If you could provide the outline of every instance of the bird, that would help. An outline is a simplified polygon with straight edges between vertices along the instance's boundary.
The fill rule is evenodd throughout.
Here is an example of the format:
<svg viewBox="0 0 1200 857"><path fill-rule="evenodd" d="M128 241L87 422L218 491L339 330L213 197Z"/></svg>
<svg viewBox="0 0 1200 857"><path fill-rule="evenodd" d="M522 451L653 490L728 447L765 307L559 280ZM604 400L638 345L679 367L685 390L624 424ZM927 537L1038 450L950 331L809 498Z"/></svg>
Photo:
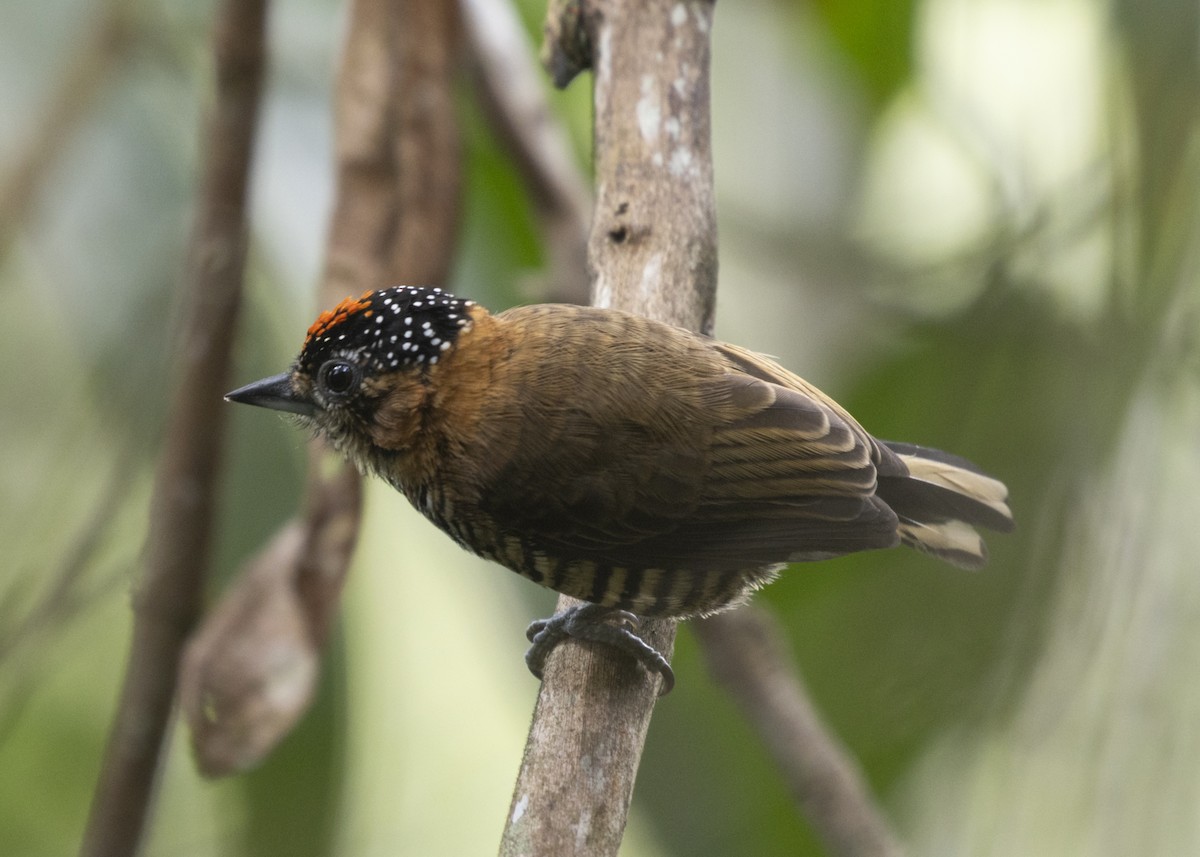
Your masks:
<svg viewBox="0 0 1200 857"><path fill-rule="evenodd" d="M368 473L379 476L461 546L542 585L586 602L530 625L527 664L540 679L548 653L566 636L620 647L662 678L661 693L675 681L668 661L637 634L639 617L691 618L710 615L740 604L789 564L905 545L965 569L981 569L988 556L978 527L1005 533L1013 528L1007 487L962 457L919 445L877 440L834 400L768 356L677 327L619 310L562 304L528 305L493 314L480 304L434 287L394 286L347 298L315 319L290 369L232 391L225 398L288 413Z"/></svg>

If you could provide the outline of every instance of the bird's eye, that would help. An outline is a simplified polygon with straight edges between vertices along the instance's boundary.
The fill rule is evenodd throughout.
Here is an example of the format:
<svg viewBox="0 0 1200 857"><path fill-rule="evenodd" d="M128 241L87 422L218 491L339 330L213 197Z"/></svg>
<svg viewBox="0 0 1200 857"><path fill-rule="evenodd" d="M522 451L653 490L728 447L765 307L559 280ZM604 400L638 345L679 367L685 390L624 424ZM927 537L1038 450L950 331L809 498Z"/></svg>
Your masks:
<svg viewBox="0 0 1200 857"><path fill-rule="evenodd" d="M319 380L322 386L330 393L336 395L344 395L357 385L359 372L353 364L343 360L332 360L322 366L319 375Z"/></svg>

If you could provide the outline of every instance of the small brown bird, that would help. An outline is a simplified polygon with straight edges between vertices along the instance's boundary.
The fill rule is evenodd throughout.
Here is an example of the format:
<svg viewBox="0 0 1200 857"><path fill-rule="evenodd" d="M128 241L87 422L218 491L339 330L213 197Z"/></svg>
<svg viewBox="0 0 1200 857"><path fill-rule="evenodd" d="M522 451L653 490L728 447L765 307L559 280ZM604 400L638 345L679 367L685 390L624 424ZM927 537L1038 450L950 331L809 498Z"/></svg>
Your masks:
<svg viewBox="0 0 1200 857"><path fill-rule="evenodd" d="M235 390L227 399L294 413L365 470L378 474L462 546L549 588L592 603L530 626L529 666L539 677L547 652L565 635L608 642L628 650L672 683L668 662L635 635L636 616L683 618L717 612L745 600L749 592L773 579L782 565L904 544L969 570L984 566L987 552L975 526L1008 532L1013 525L1005 486L963 459L930 448L875 440L838 404L798 376L757 353L627 313L566 305L527 306L492 316L484 307L433 288L395 287L348 299L316 319L291 370Z"/></svg>

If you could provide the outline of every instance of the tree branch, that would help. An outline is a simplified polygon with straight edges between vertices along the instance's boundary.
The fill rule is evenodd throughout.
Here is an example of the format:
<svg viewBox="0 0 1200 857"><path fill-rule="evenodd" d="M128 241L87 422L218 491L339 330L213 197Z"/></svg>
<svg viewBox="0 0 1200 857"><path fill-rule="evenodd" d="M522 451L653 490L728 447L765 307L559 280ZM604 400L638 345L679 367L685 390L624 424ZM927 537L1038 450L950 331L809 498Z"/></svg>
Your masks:
<svg viewBox="0 0 1200 857"><path fill-rule="evenodd" d="M692 628L701 643L710 671L738 703L781 771L800 808L831 855L838 857L899 857L903 852L883 815L874 804L856 764L841 743L825 727L809 699L795 662L789 656L778 625L771 613L752 604L693 623Z"/></svg>
<svg viewBox="0 0 1200 857"><path fill-rule="evenodd" d="M397 282L444 282L451 263L458 220L460 174L458 133L452 91L458 68L458 28L454 5L435 0L358 0L353 5L337 86L337 194L329 235L320 302L328 307L343 297ZM336 614L360 524L362 479L354 468L319 439L311 441L304 513L285 524L259 556L250 562L190 644L183 671L181 701L192 730L193 746L201 771L210 776L226 775L255 766L288 734L312 702L323 647Z"/></svg>
<svg viewBox="0 0 1200 857"><path fill-rule="evenodd" d="M120 450L112 463L110 474L90 515L71 538L55 571L51 574L45 569L29 570L23 575L30 579L50 576L49 585L20 618L9 612L16 604L0 605L0 666L18 649L26 647L49 629L68 620L90 601L84 585L84 577L94 563L99 545L111 528L134 483L133 474L137 471L136 456L132 454L132 445Z"/></svg>
<svg viewBox="0 0 1200 857"><path fill-rule="evenodd" d="M133 640L122 692L80 853L105 857L134 853L140 842L173 701L176 673L183 644L199 610L207 565L224 414L222 396L227 388L230 348L239 306L246 246L246 197L264 65L266 0L226 0L218 7L213 39L217 84L215 105L207 121L203 150L206 154L184 284L187 311L164 447L152 501L143 580L135 595Z"/></svg>
<svg viewBox="0 0 1200 857"><path fill-rule="evenodd" d="M399 283L420 284L446 284L453 259L458 231L461 190L461 144L453 91L462 62L458 4L444 0L395 0L392 24L399 62L398 79L393 90L392 107L396 115L391 142L395 146L396 192L400 219L394 239L389 276L375 287Z"/></svg>
<svg viewBox="0 0 1200 857"><path fill-rule="evenodd" d="M208 777L224 776L254 768L287 735L310 706L317 688L321 656L340 602L340 595L356 542L361 512L361 480L358 473L324 445L313 441L309 447L310 460L305 512L285 523L263 550L246 565L188 643L180 670L180 706L191 730L192 746L199 770Z"/></svg>
<svg viewBox="0 0 1200 857"><path fill-rule="evenodd" d="M589 48L594 79L594 126L597 197L588 255L593 301L703 331L711 331L716 283L716 236L709 125L709 40L713 3L666 0L594 0L567 8L553 5L547 31ZM500 848L500 855L616 855L623 835L632 789L660 681L610 649L569 641L558 647L548 662ZM671 621L645 621L640 630L648 642L669 656L676 631ZM561 597L559 610L578 602Z"/></svg>
<svg viewBox="0 0 1200 857"><path fill-rule="evenodd" d="M459 65L457 7L437 0L356 0L339 80L336 113L339 194L331 222L322 296L325 302L387 285L445 283L450 266L457 228L461 177L459 136L453 102L453 82Z"/></svg>
<svg viewBox="0 0 1200 857"><path fill-rule="evenodd" d="M71 59L66 71L55 87L39 120L32 124L24 143L13 158L13 164L0 179L0 251L28 211L40 183L88 114L89 110L111 80L134 40L133 10L131 0L101 0L93 12L94 19L81 43L70 53Z"/></svg>
<svg viewBox="0 0 1200 857"><path fill-rule="evenodd" d="M587 301L586 270L587 240L593 202L591 191L582 178L564 128L554 119L532 56L532 46L509 0L461 0L466 38L471 46L473 77L479 101L496 134L509 153L528 190L541 231L547 259L539 296L543 299L583 304Z"/></svg>

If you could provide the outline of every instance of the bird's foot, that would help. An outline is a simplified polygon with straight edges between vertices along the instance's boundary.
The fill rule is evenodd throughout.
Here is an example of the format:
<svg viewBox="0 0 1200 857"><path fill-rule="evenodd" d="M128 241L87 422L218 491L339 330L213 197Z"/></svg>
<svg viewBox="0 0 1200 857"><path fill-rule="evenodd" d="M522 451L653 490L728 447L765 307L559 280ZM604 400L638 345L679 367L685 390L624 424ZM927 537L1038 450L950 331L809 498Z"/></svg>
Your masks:
<svg viewBox="0 0 1200 857"><path fill-rule="evenodd" d="M639 625L638 617L631 612L589 603L571 607L545 619L535 621L528 626L526 634L531 644L525 655L527 666L538 679L542 678L546 660L555 647L567 637L610 645L631 656L651 672L657 672L662 678L660 696L670 692L674 684L673 670L664 656L635 633Z"/></svg>

